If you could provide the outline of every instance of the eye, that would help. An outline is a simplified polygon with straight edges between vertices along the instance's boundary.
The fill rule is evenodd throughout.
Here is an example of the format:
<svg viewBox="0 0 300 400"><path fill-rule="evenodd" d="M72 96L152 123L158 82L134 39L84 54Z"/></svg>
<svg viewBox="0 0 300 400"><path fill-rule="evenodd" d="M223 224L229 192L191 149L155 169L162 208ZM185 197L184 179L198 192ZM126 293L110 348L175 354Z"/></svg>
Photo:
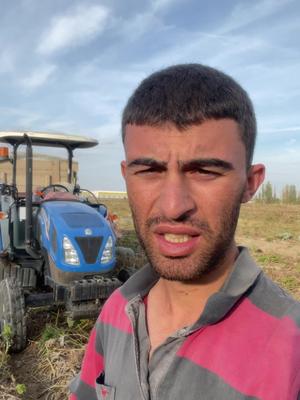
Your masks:
<svg viewBox="0 0 300 400"><path fill-rule="evenodd" d="M212 179L217 177L222 176L222 173L218 171L210 169L200 168L196 168L198 169L191 170L190 173L198 176L202 178Z"/></svg>
<svg viewBox="0 0 300 400"><path fill-rule="evenodd" d="M199 172L198 173L204 174L207 175L221 175L221 173L217 171L213 170L201 169L197 171Z"/></svg>
<svg viewBox="0 0 300 400"><path fill-rule="evenodd" d="M146 168L140 169L135 171L134 174L137 175L148 175L152 174L159 173L163 172L163 169L154 167L148 167Z"/></svg>

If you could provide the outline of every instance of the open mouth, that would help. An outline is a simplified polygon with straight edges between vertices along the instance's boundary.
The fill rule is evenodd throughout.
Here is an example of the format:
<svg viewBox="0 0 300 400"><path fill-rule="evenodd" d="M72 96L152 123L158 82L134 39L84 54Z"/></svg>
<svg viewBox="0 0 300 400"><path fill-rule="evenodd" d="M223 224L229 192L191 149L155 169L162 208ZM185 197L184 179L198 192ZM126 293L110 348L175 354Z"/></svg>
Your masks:
<svg viewBox="0 0 300 400"><path fill-rule="evenodd" d="M157 245L158 243L158 249L159 253L165 256L170 257L183 257L191 255L197 248L200 242L201 236L200 234L194 235L196 234L190 235L192 234L182 233L161 232L155 234Z"/></svg>
<svg viewBox="0 0 300 400"><path fill-rule="evenodd" d="M172 243L184 243L189 241L192 237L192 236L185 234L179 234L165 233L163 236L166 241Z"/></svg>

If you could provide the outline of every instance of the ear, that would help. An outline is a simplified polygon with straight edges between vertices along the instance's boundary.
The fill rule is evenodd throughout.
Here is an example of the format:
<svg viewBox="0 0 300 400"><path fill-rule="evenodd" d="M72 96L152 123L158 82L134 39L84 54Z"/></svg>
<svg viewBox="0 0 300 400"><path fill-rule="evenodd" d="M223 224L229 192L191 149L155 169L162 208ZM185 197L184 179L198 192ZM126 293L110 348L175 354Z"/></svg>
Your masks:
<svg viewBox="0 0 300 400"><path fill-rule="evenodd" d="M242 199L242 203L245 203L251 200L260 186L264 180L265 176L265 166L262 164L256 164L251 166L248 172L247 177L247 181L246 185Z"/></svg>
<svg viewBox="0 0 300 400"><path fill-rule="evenodd" d="M121 172L124 179L125 179L126 173L126 162L124 159L121 163Z"/></svg>

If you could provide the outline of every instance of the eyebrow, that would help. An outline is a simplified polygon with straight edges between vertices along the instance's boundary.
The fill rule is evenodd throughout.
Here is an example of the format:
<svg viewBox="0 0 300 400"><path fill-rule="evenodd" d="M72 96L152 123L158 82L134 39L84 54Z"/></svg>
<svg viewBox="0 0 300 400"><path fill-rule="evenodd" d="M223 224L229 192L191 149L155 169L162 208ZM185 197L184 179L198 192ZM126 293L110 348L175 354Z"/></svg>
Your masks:
<svg viewBox="0 0 300 400"><path fill-rule="evenodd" d="M230 171L234 169L234 168L233 164L227 161L221 159L215 158L209 158L205 159L199 158L201 159L193 159L186 162L184 162L180 161L181 169L184 171L195 169L198 169L210 167L215 167L221 169L225 171Z"/></svg>
<svg viewBox="0 0 300 400"><path fill-rule="evenodd" d="M159 161L151 158L137 158L139 159L135 159L128 164L128 167L141 166L147 166L149 167L163 169L167 167L167 163L163 161Z"/></svg>
<svg viewBox="0 0 300 400"><path fill-rule="evenodd" d="M215 158L201 158L199 159L193 159L185 162L179 161L180 168L184 171L188 171L188 170L205 168L210 167L214 167L219 168L225 171L229 171L234 169L233 164L227 161L221 159ZM139 158L135 159L128 164L128 167L141 166L147 166L153 168L163 169L167 168L167 162L161 161L156 160L151 158Z"/></svg>

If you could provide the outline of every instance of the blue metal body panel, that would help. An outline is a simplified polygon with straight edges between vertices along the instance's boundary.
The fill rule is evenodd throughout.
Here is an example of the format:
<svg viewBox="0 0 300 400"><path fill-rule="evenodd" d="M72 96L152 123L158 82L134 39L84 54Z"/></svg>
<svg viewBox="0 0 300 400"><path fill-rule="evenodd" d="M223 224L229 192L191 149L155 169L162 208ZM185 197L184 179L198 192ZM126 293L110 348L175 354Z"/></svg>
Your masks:
<svg viewBox="0 0 300 400"><path fill-rule="evenodd" d="M100 209L91 207L87 204L76 201L57 201L46 201L41 204L37 217L38 222L37 239L40 244L47 252L54 262L56 267L66 272L95 273L100 273L107 272L113 269L116 263L116 258L114 252L112 260L106 263L101 263L101 257L108 238L111 236L113 241L113 250L115 253L115 245L116 239L115 234L109 222L103 216ZM87 263L83 253L75 238L97 238L102 237L102 242L95 263ZM69 239L76 250L80 261L80 265L71 265L66 263L64 259L63 240L65 236Z"/></svg>

